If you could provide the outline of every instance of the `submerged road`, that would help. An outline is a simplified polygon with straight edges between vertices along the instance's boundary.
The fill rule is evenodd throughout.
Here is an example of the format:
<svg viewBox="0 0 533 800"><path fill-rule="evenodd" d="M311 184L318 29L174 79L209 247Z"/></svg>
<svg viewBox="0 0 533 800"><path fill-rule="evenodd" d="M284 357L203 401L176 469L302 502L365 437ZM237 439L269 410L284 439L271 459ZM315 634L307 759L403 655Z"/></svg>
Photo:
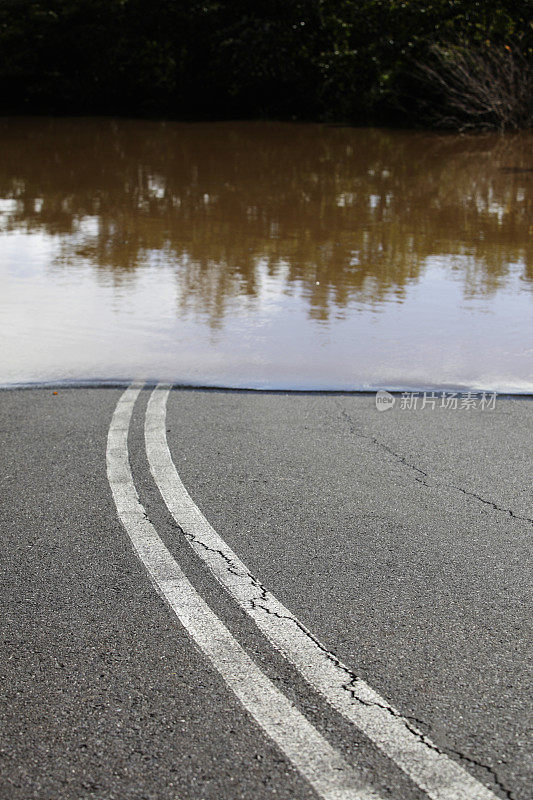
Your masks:
<svg viewBox="0 0 533 800"><path fill-rule="evenodd" d="M28 389L0 391L1 505L4 562L0 734L0 798L95 798L102 800L258 798L348 800L492 800L497 797L526 800L531 794L531 582L533 402L526 399L498 399L494 410L401 409L377 413L373 396L262 394L240 392L172 390L134 385L124 389Z"/></svg>

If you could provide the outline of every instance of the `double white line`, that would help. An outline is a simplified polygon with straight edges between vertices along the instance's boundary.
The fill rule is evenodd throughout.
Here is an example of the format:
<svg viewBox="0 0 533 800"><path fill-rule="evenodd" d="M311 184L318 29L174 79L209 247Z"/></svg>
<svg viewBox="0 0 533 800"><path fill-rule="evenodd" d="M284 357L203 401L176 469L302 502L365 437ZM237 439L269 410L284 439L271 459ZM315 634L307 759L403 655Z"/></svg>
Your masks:
<svg viewBox="0 0 533 800"><path fill-rule="evenodd" d="M146 449L152 475L171 514L195 552L204 562L217 580L249 615L271 643L330 705L358 728L411 778L433 800L496 800L496 796L437 748L434 744L367 684L356 677L332 654L258 581L209 524L185 489L172 460L166 438L166 406L169 388L159 385L150 396L145 421ZM366 783L360 771L349 765L316 729L272 683L249 657L228 630L195 590L165 546L147 517L134 486L128 455L128 432L133 407L142 386L133 385L124 392L115 410L109 431L107 453L108 476L119 516L154 585L192 637L247 710L321 797L327 800L378 800L378 794Z"/></svg>

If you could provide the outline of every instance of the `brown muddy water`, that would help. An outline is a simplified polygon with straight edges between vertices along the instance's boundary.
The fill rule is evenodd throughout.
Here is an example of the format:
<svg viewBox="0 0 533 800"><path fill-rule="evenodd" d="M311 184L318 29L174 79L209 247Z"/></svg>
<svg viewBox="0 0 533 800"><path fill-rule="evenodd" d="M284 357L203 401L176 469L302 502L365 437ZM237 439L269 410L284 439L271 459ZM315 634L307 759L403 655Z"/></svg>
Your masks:
<svg viewBox="0 0 533 800"><path fill-rule="evenodd" d="M464 136L315 125L266 123L182 123L88 119L4 119L0 121L0 383L78 380L162 379L185 384L283 389L466 388L514 392L533 392L532 134Z"/></svg>

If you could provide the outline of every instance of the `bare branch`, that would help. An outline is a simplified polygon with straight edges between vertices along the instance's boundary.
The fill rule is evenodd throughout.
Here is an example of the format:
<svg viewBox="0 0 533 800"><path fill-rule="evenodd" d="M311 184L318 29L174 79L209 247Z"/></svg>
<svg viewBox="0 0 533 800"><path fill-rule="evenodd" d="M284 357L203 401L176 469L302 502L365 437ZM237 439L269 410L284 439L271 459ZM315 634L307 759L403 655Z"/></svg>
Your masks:
<svg viewBox="0 0 533 800"><path fill-rule="evenodd" d="M488 43L482 47L473 48L454 43L432 45L429 49L427 61L416 63L418 77L428 86L433 99L428 105L433 121L444 127L457 127L462 130L472 128L509 130L533 126L533 71L530 63L518 44L513 46L495 47Z"/></svg>

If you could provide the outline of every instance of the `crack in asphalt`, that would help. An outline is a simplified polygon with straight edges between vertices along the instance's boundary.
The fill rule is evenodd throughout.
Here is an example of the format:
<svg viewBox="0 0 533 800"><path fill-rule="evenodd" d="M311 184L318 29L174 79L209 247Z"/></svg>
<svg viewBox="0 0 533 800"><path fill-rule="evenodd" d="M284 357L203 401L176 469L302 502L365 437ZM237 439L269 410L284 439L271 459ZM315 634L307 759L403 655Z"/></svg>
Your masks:
<svg viewBox="0 0 533 800"><path fill-rule="evenodd" d="M358 438L366 439L370 441L378 447L384 450L394 457L398 462L408 467L424 477L434 482L436 486L444 488L450 488L460 492L466 496L471 497L478 501L491 507L495 510L509 515L513 519L527 522L533 525L533 518L528 517L517 514L511 509L501 506L496 503L477 494L454 484L441 481L431 476L426 472L410 462L403 456L396 452L386 444L382 442L374 436L369 434L364 434L357 430L354 422L350 415L337 401L337 405L343 418L347 421L351 434ZM431 488L427 480L416 477L415 480L426 487Z"/></svg>
<svg viewBox="0 0 533 800"><path fill-rule="evenodd" d="M345 665L319 641L292 615L281 614L258 602L261 598L268 602L266 589L262 587L262 597L254 598L249 601L252 608L258 608L268 614L278 618L288 620L301 630L322 652L335 667L345 673L350 679L341 688L349 693L352 699L363 706L380 708L404 724L408 731L417 738L427 747L440 755L446 756L454 755L459 759L484 770L490 777L493 784L510 800L514 800L513 794L505 785L494 768L448 745L444 747L439 747L420 730L415 725L430 727L425 721L413 716L405 716L388 704L362 698L357 692L357 682L364 680Z"/></svg>
<svg viewBox="0 0 533 800"><path fill-rule="evenodd" d="M230 557L220 549L210 547L204 542L193 534L184 531L180 528L181 532L188 541L192 543L197 544L207 551L219 556L226 562L228 572L238 577L250 579L253 585L255 585L256 580L252 574L238 568Z"/></svg>
<svg viewBox="0 0 533 800"><path fill-rule="evenodd" d="M362 704L368 706L377 706L401 721L409 731L420 739L424 745L441 755L455 755L461 760L471 764L486 771L490 776L493 783L509 800L514 800L512 793L506 787L495 770L490 766L454 748L448 744L443 748L439 747L420 730L415 725L430 727L425 721L413 716L407 716L403 715L392 707L375 701L369 701L364 699L357 695L355 685L357 678L355 675L352 680L343 687L350 692L353 699ZM410 724L411 719L414 725Z"/></svg>
<svg viewBox="0 0 533 800"><path fill-rule="evenodd" d="M353 420L346 410L336 401L341 414L345 419L350 427L350 431L354 436L372 441L374 444L383 449L394 457L401 463L425 477L429 477L428 473L418 467L410 462L408 462L406 458L397 453L390 447L376 438L375 436L368 434L364 434L356 430L355 424Z"/></svg>
<svg viewBox="0 0 533 800"><path fill-rule="evenodd" d="M507 513L510 517L514 519L528 522L533 524L533 518L531 518L516 514L513 510L500 506L492 501L482 497L461 487L456 486L452 484L448 484L448 485L467 496L473 497L482 503L489 505L495 510Z"/></svg>

